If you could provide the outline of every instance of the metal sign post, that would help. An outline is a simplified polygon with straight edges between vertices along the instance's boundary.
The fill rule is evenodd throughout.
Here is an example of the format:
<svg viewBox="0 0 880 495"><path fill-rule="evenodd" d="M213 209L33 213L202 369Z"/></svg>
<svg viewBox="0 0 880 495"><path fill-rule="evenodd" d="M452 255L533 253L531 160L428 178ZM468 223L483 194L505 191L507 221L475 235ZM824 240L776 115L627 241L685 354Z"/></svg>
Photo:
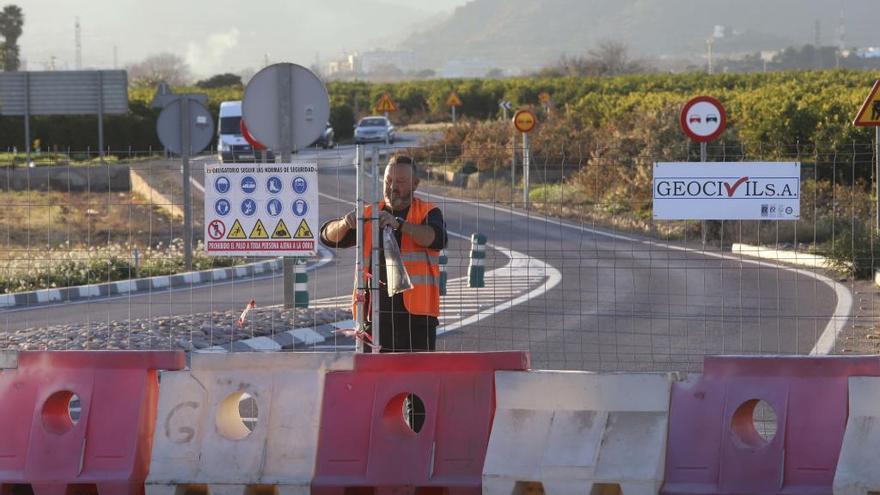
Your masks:
<svg viewBox="0 0 880 495"><path fill-rule="evenodd" d="M192 270L192 239L193 235L192 220L191 176L190 163L189 163L191 143L191 135L189 123L190 119L190 114L188 100L184 99L183 103L180 110L180 124L182 147L181 155L182 161L183 185L184 209L184 263L187 270Z"/></svg>
<svg viewBox="0 0 880 495"><path fill-rule="evenodd" d="M164 147L169 151L180 155L182 160L184 215L184 262L187 269L192 270L192 245L193 238L192 221L191 174L189 159L192 154L200 152L208 146L213 138L214 129L212 116L203 103L207 101L207 96L203 94L180 94L168 100L157 121L157 134Z"/></svg>
<svg viewBox="0 0 880 495"><path fill-rule="evenodd" d="M523 206L527 211L529 208L529 198L530 178L529 174L530 164L530 146L528 133L522 133L523 147Z"/></svg>
<svg viewBox="0 0 880 495"><path fill-rule="evenodd" d="M707 143L718 138L724 131L726 127L726 111L721 102L710 96L698 96L685 103L680 113L679 122L682 130L690 139L700 143L700 162L707 162ZM701 244L704 249L708 241L708 222L704 219L701 223Z"/></svg>
<svg viewBox="0 0 880 495"><path fill-rule="evenodd" d="M523 139L523 208L529 209L529 179L530 157L530 147L528 135L535 127L537 123L537 119L534 113L529 110L519 110L514 114L513 121L514 127L522 133Z"/></svg>
<svg viewBox="0 0 880 495"><path fill-rule="evenodd" d="M289 163L291 159L291 140L292 126L291 98L293 78L290 70L278 70L275 75L278 92L278 122L279 134L278 149L280 149L281 163ZM295 308L295 267L298 259L285 255L282 259L283 289L283 303L285 308Z"/></svg>

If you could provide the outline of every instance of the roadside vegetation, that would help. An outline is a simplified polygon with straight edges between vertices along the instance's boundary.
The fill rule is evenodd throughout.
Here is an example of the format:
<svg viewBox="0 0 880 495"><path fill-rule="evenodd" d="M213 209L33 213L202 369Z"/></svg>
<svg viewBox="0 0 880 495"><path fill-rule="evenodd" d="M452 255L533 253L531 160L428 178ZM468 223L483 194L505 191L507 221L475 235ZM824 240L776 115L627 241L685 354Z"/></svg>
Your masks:
<svg viewBox="0 0 880 495"><path fill-rule="evenodd" d="M0 215L0 293L14 292L108 282L133 278L172 274L184 271L181 225L131 193L0 192L0 202L4 207L4 215ZM231 266L245 262L245 258L207 257L201 244L194 247L193 270Z"/></svg>

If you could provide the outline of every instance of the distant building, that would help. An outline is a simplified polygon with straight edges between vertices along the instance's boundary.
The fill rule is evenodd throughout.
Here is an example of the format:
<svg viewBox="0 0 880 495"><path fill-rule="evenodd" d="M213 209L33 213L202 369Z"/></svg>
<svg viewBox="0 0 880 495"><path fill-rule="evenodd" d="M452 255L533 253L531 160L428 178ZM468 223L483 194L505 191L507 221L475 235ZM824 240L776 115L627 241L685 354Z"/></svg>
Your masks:
<svg viewBox="0 0 880 495"><path fill-rule="evenodd" d="M360 59L357 53L345 54L341 58L329 61L326 67L326 74L330 77L343 75L360 74L363 72Z"/></svg>

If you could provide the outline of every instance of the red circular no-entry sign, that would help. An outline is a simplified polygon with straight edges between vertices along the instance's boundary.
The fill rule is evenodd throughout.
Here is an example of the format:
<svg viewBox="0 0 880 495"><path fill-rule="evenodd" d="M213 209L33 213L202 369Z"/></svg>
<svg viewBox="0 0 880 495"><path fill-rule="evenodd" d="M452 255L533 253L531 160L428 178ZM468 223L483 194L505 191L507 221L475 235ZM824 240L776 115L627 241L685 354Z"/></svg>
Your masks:
<svg viewBox="0 0 880 495"><path fill-rule="evenodd" d="M683 131L690 139L699 142L707 142L717 139L724 131L726 127L726 112L721 102L711 96L698 96L688 101L684 106L680 114L680 124Z"/></svg>

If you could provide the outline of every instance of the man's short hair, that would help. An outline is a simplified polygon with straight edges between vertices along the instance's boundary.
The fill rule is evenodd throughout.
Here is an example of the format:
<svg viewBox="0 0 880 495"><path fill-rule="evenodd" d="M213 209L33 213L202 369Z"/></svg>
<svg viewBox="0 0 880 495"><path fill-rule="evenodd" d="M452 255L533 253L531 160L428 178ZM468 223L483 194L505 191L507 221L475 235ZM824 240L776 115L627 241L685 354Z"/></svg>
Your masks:
<svg viewBox="0 0 880 495"><path fill-rule="evenodd" d="M415 161L412 156L404 154L396 154L391 156L388 162L387 166L389 167L395 165L409 165L411 169L412 174L415 176L417 172Z"/></svg>

